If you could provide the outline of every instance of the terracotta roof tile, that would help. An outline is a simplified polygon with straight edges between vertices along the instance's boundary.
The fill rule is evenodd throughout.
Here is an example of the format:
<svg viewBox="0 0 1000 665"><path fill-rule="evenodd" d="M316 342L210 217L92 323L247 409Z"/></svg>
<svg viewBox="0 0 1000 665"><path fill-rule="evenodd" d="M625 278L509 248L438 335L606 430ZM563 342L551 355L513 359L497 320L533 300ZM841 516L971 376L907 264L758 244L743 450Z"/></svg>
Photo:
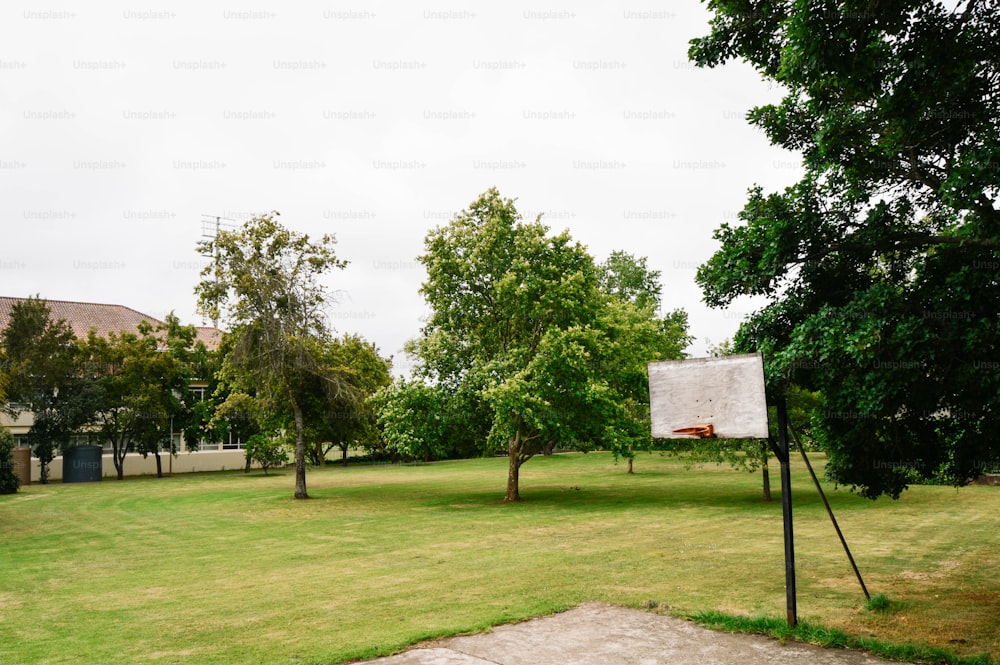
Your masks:
<svg viewBox="0 0 1000 665"><path fill-rule="evenodd" d="M197 333L196 340L203 342L208 349L216 349L220 344L223 332L215 327L196 326Z"/></svg>
<svg viewBox="0 0 1000 665"><path fill-rule="evenodd" d="M121 305L78 302L45 299L51 318L55 320L65 319L71 327L75 335L80 338L86 337L92 328L100 336L107 337L110 332L137 331L140 322L144 321L155 327L163 322L153 317ZM0 332L8 326L13 305L27 299L0 296ZM217 348L222 332L213 327L197 327L197 339L202 341L210 348Z"/></svg>

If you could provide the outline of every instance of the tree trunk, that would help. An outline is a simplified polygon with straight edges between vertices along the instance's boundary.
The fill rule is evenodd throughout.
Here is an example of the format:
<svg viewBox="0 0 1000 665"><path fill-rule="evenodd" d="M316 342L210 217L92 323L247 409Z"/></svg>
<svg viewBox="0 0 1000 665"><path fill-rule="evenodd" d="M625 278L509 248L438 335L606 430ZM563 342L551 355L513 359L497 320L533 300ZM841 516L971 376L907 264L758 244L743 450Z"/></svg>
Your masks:
<svg viewBox="0 0 1000 665"><path fill-rule="evenodd" d="M627 474L631 474L630 475L634 473L633 468L633 463L634 459L633 457L629 457L628 459L628 463Z"/></svg>
<svg viewBox="0 0 1000 665"><path fill-rule="evenodd" d="M521 433L519 429L509 443L509 468L505 502L518 502L521 500L519 494L519 469L521 462L520 455Z"/></svg>
<svg viewBox="0 0 1000 665"><path fill-rule="evenodd" d="M249 454L245 453L245 466L244 473L248 475L251 470L252 466L252 459Z"/></svg>
<svg viewBox="0 0 1000 665"><path fill-rule="evenodd" d="M290 402L294 415L296 431L295 464L296 473L294 499L305 499L309 498L307 493L306 484L306 447L304 437L304 425L303 414L301 409L294 397L290 397Z"/></svg>
<svg viewBox="0 0 1000 665"><path fill-rule="evenodd" d="M349 446L346 445L342 446L342 461L344 466L348 466L348 447Z"/></svg>
<svg viewBox="0 0 1000 665"><path fill-rule="evenodd" d="M769 476L767 446L766 442L761 444L762 464L763 497L765 502L771 502L772 500Z"/></svg>
<svg viewBox="0 0 1000 665"><path fill-rule="evenodd" d="M113 462L116 470L117 478L119 481L123 480L123 470L124 458L127 451L127 446L123 443L113 443L112 447L113 451Z"/></svg>
<svg viewBox="0 0 1000 665"><path fill-rule="evenodd" d="M308 447L308 456L307 456L313 465L319 467L323 465L325 457L325 454L320 443L315 445Z"/></svg>
<svg viewBox="0 0 1000 665"><path fill-rule="evenodd" d="M154 454L156 462L157 474L157 478L163 478L161 458L160 459L159 451L155 451Z"/></svg>

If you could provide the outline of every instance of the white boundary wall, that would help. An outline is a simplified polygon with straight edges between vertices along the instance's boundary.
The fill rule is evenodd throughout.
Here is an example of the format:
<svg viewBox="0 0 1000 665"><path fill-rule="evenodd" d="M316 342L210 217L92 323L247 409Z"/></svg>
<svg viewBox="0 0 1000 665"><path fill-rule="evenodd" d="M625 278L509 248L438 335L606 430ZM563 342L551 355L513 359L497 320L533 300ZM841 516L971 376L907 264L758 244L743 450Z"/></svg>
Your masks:
<svg viewBox="0 0 1000 665"><path fill-rule="evenodd" d="M160 453L163 473L182 473L245 469L245 455L243 450L180 452L171 460L169 454ZM128 453L124 461L124 477L151 475L156 475L156 460L152 454L145 458L136 453ZM103 454L102 459L102 477L115 479L117 475L111 454ZM63 457L58 455L49 466L49 481L58 481L62 479ZM33 484L39 482L41 470L39 460L32 457L31 480ZM259 468L259 464L254 464L252 468Z"/></svg>

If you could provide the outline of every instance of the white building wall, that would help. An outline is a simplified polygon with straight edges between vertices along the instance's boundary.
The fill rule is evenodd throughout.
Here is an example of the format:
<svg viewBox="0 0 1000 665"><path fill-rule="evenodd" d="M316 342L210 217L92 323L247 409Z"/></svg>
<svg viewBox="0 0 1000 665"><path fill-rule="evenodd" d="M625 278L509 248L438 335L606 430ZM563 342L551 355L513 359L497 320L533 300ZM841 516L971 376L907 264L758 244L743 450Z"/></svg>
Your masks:
<svg viewBox="0 0 1000 665"><path fill-rule="evenodd" d="M225 450L221 451L182 452L171 458L170 454L160 453L164 476L168 473L183 473L245 469L245 456L243 450ZM136 453L128 453L124 461L124 476L156 475L156 459L151 455L145 458ZM63 465L63 456L57 456L49 466L49 481L57 481L62 479ZM102 458L102 477L115 479L117 475L111 454L104 454ZM39 481L41 472L39 459L32 457L32 484ZM254 464L252 468L260 468L259 464Z"/></svg>

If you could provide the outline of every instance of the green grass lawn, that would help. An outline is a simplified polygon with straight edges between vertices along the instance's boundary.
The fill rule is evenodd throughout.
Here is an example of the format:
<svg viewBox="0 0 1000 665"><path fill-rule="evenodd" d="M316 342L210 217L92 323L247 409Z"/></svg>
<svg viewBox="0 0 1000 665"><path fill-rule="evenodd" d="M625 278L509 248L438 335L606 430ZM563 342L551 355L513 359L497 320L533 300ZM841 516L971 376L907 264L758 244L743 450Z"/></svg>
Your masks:
<svg viewBox="0 0 1000 665"><path fill-rule="evenodd" d="M686 469L679 460L641 456L631 477L605 453L532 458L521 470L521 505L502 504L507 460L498 458L407 466L332 467L308 472L311 501L293 501L291 474L213 474L68 485L31 486L0 501L0 663L333 663L385 654L424 638L469 631L560 610L590 599L637 607L653 600L681 615L714 609L737 614L784 616L784 572L780 502L761 502L758 476L718 467ZM828 487L828 494L871 592L885 593L892 603L886 611L870 612L800 459L793 480L800 619L890 642L926 643L966 655L1000 652L1000 487L915 487L898 500L872 502Z"/></svg>

